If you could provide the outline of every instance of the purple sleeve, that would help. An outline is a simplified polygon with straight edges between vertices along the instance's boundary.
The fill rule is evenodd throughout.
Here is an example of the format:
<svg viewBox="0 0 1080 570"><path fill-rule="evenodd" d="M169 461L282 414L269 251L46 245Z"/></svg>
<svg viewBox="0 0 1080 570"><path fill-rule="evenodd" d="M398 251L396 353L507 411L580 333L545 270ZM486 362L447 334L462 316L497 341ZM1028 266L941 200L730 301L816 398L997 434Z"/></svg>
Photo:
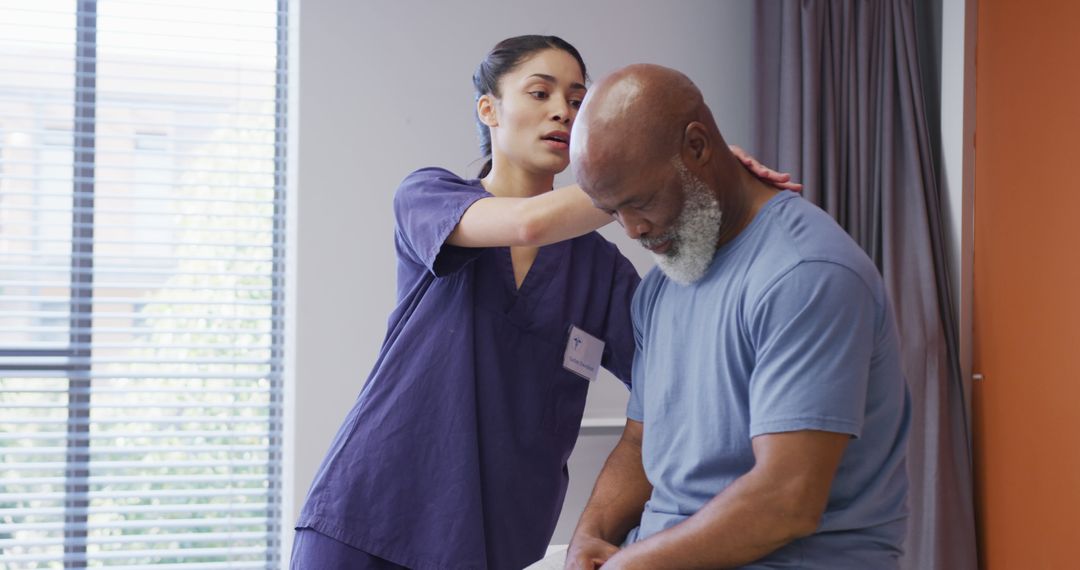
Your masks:
<svg viewBox="0 0 1080 570"><path fill-rule="evenodd" d="M450 172L439 168L423 168L404 178L394 197L395 230L399 248L399 255L428 269L433 275L440 277L456 272L480 253L483 248L466 248L454 246L445 243L467 209L478 199L491 196L478 184L471 184Z"/></svg>
<svg viewBox="0 0 1080 570"><path fill-rule="evenodd" d="M635 350L634 328L631 313L632 300L640 279L632 264L619 253L617 260L614 279L609 302L605 333L605 346L602 365L629 388L631 387L631 373Z"/></svg>

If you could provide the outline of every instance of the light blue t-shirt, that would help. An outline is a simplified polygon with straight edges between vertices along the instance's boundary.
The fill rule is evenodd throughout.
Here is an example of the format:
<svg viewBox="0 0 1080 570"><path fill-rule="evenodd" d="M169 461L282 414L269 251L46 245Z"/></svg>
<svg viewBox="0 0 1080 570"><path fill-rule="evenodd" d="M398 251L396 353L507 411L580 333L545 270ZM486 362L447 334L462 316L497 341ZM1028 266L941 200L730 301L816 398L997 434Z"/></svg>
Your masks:
<svg viewBox="0 0 1080 570"><path fill-rule="evenodd" d="M825 212L790 192L781 192L770 200L736 238L719 249L705 277L690 286L679 285L655 268L643 281L634 297L633 316L637 345L628 417L644 422L643 463L654 489L640 522L627 541L641 540L684 520L754 466L751 438L764 434L814 429L852 435L834 479L823 521L816 534L796 541L745 568L856 569L895 569L905 531L907 480L905 460L910 411L893 312L877 269L861 249Z"/></svg>

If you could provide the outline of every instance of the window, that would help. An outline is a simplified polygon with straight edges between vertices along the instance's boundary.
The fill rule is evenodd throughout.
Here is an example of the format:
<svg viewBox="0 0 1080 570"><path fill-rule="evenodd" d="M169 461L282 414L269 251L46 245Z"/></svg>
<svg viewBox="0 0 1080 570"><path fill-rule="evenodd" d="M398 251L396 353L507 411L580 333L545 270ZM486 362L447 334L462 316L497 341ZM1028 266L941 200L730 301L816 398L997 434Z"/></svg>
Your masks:
<svg viewBox="0 0 1080 570"><path fill-rule="evenodd" d="M0 566L7 568L275 568L280 566L282 389L287 45L287 0L0 0Z"/></svg>

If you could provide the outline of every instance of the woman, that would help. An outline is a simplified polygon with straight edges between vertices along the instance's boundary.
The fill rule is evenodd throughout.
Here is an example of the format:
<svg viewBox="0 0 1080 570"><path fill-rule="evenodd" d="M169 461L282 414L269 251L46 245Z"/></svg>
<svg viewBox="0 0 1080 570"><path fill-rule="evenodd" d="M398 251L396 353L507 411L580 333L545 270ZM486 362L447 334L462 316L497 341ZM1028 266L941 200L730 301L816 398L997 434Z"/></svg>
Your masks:
<svg viewBox="0 0 1080 570"><path fill-rule="evenodd" d="M600 364L628 385L634 346L629 306L639 276L629 262L593 230L611 221L576 186L551 191L554 177L569 165L568 143L573 120L585 94L586 69L578 50L555 36L522 36L499 42L473 75L483 150L492 155L477 179L465 180L443 169L425 168L406 177L395 196L398 302L376 365L320 467L298 521L293 568L472 568L519 569L542 557L556 525L567 486L566 462L576 441L591 375Z"/></svg>

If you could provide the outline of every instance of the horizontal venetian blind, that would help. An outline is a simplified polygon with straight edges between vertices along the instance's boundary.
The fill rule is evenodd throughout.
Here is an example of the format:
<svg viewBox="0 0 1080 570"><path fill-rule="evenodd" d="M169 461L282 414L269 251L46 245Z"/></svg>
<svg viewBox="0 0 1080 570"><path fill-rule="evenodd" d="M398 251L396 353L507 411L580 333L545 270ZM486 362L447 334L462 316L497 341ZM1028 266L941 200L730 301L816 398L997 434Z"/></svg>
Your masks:
<svg viewBox="0 0 1080 570"><path fill-rule="evenodd" d="M285 169L286 0L0 0L0 568L278 568L281 521L281 399Z"/></svg>

